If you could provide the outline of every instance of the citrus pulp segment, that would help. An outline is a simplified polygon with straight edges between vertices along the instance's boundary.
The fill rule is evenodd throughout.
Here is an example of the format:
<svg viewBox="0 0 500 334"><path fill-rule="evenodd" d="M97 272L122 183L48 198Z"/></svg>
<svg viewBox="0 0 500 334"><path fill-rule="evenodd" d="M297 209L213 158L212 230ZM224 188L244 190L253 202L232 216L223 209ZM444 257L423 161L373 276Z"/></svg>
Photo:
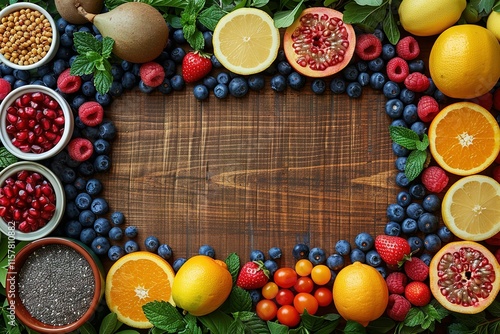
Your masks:
<svg viewBox="0 0 500 334"><path fill-rule="evenodd" d="M213 42L214 54L223 66L232 72L243 75L249 75L261 72L267 69L273 62L277 56L280 44L280 36L279 31L274 25L273 19L265 12L259 9L253 8L241 8L231 12L220 19L215 28L213 34Z"/></svg>
<svg viewBox="0 0 500 334"><path fill-rule="evenodd" d="M107 305L111 311L116 313L119 320L129 326L136 328L151 328L153 325L148 321L143 312L142 306L153 301L167 301L174 305L172 297L172 286L174 279L174 272L171 266L160 256L150 252L144 251L138 251L124 256L115 262L110 269L107 275L105 293Z"/></svg>
<svg viewBox="0 0 500 334"><path fill-rule="evenodd" d="M432 156L441 167L447 171L454 174L463 176L478 173L485 169L493 162L500 152L500 128L494 117L484 108L474 103L468 102L458 102L448 106L441 110L431 123L429 127L428 134L430 145L430 149Z"/></svg>
<svg viewBox="0 0 500 334"><path fill-rule="evenodd" d="M481 241L489 238L500 232L500 187L499 183L490 177L482 175L472 175L460 179L451 186L446 193L443 199L442 206L442 215L444 223L453 234L464 240Z"/></svg>

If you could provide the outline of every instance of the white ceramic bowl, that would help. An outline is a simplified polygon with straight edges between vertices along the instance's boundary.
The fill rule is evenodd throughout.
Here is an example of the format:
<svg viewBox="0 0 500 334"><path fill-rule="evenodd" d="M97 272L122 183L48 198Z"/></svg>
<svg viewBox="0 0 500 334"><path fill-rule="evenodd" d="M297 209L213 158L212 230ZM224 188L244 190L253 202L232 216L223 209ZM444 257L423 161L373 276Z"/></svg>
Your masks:
<svg viewBox="0 0 500 334"><path fill-rule="evenodd" d="M50 169L36 162L22 161L10 165L0 172L0 187L4 187L5 180L9 177L14 175L18 172L25 170L36 172L38 172L43 175L46 180L51 184L55 194L56 200L56 209L50 221L43 227L33 232L25 233L13 228L4 220L0 216L0 231L5 235L11 238L22 241L29 241L38 239L46 236L54 230L62 219L65 209L65 195L62 183Z"/></svg>
<svg viewBox="0 0 500 334"><path fill-rule="evenodd" d="M0 19L8 15L13 12L20 10L24 8L29 8L37 11L43 14L47 18L50 23L52 30L52 42L49 50L45 56L37 62L29 65L20 65L13 63L6 59L0 52L0 61L10 67L16 69L26 70L30 70L41 66L49 62L56 54L59 47L59 33L55 22L52 16L44 9L38 5L33 3L25 2L18 2L5 7L0 13Z"/></svg>
<svg viewBox="0 0 500 334"><path fill-rule="evenodd" d="M71 108L67 101L58 93L48 87L40 85L25 85L14 90L6 96L0 105L0 139L7 150L20 159L24 160L35 161L46 159L56 155L58 153L68 144L71 139L74 127L74 120ZM16 99L25 93L41 92L54 98L58 103L64 113L65 121L64 129L62 137L58 143L53 147L50 150L40 153L23 152L15 146L12 143L8 133L6 131L7 123L7 119L6 115L8 107L14 103Z"/></svg>

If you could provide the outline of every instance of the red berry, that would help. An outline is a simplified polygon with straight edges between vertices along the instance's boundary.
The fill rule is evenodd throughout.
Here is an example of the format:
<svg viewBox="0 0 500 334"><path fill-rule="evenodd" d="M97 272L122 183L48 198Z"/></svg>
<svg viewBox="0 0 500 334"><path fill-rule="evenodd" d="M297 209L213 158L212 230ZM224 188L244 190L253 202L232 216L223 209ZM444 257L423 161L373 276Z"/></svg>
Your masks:
<svg viewBox="0 0 500 334"><path fill-rule="evenodd" d="M449 179L446 173L441 167L437 166L429 166L423 170L421 177L421 181L425 188L431 192L435 193L439 193L443 191L446 187L448 183Z"/></svg>
<svg viewBox="0 0 500 334"><path fill-rule="evenodd" d="M380 256L385 263L389 265L396 265L403 260L407 256L411 253L411 249L409 244L407 240L401 237L385 235L378 235L375 239L375 247Z"/></svg>
<svg viewBox="0 0 500 334"><path fill-rule="evenodd" d="M429 272L429 267L420 259L416 257L412 257L404 263L404 269L406 274L411 280L416 281L423 281L427 279Z"/></svg>
<svg viewBox="0 0 500 334"><path fill-rule="evenodd" d="M497 88L494 93L493 96L493 105L496 110L500 111L500 88Z"/></svg>
<svg viewBox="0 0 500 334"><path fill-rule="evenodd" d="M104 111L102 105L97 102L93 101L89 101L83 103L78 110L78 115L82 123L88 126L93 127L98 125L102 122L104 115Z"/></svg>
<svg viewBox="0 0 500 334"><path fill-rule="evenodd" d="M64 70L59 76L57 80L57 86L59 90L63 93L69 94L77 92L80 88L82 83L81 77L77 76L74 76L70 74L70 68Z"/></svg>
<svg viewBox="0 0 500 334"><path fill-rule="evenodd" d="M408 36L399 40L397 44L396 45L396 51L397 55L405 60L412 60L418 57L420 53L420 50L419 45L417 41L414 37L410 36Z"/></svg>
<svg viewBox="0 0 500 334"><path fill-rule="evenodd" d="M407 89L414 92L423 92L429 88L430 84L429 78L425 75L419 72L413 72L408 75L404 81L404 83Z"/></svg>
<svg viewBox="0 0 500 334"><path fill-rule="evenodd" d="M408 284L405 289L405 296L408 301L412 304L416 306L424 306L429 303L431 298L431 294L430 289L428 285L422 282L417 281L413 281Z"/></svg>
<svg viewBox="0 0 500 334"><path fill-rule="evenodd" d="M386 279L386 283L388 287L389 293L394 294L400 294L400 295L404 294L404 292L407 282L408 278L405 273L399 272L393 272L388 275Z"/></svg>
<svg viewBox="0 0 500 334"><path fill-rule="evenodd" d="M397 83L401 83L405 81L406 78L409 74L409 67L407 62L403 59L399 57L394 57L388 61L386 68L387 75L389 79L389 80L393 81Z"/></svg>
<svg viewBox="0 0 500 334"><path fill-rule="evenodd" d="M496 181L500 183L500 165L494 167L492 172L492 176Z"/></svg>
<svg viewBox="0 0 500 334"><path fill-rule="evenodd" d="M182 75L186 83L192 83L200 80L210 73L212 67L212 63L209 57L199 52L190 52L183 58L182 67Z"/></svg>
<svg viewBox="0 0 500 334"><path fill-rule="evenodd" d="M362 34L357 37L355 51L359 58L366 61L372 60L376 58L381 55L382 49L382 43L375 35L370 33L365 33L367 34Z"/></svg>
<svg viewBox="0 0 500 334"><path fill-rule="evenodd" d="M411 308L411 303L404 297L400 295L396 294L390 294L389 297L386 312L389 317L395 321L403 322L407 314Z"/></svg>
<svg viewBox="0 0 500 334"><path fill-rule="evenodd" d="M474 103L478 104L484 108L490 111L491 111L492 108L494 104L493 98L493 94L490 92L488 92L478 97L471 99L470 101Z"/></svg>
<svg viewBox="0 0 500 334"><path fill-rule="evenodd" d="M9 94L11 90L11 86L9 82L6 80L2 78L0 78L0 100L2 100Z"/></svg>
<svg viewBox="0 0 500 334"><path fill-rule="evenodd" d="M440 108L438 103L433 97L425 95L420 98L418 103L417 106L417 112L420 119L424 122L431 122L434 118L439 112Z"/></svg>
<svg viewBox="0 0 500 334"><path fill-rule="evenodd" d="M93 152L93 146L91 141L85 138L74 138L68 143L67 148L70 158L78 162L82 162L88 159L92 156Z"/></svg>
<svg viewBox="0 0 500 334"><path fill-rule="evenodd" d="M252 289L257 289L261 288L268 282L269 278L269 272L264 265L262 261L254 261L250 262L247 262L241 269L235 284L241 288L249 290Z"/></svg>
<svg viewBox="0 0 500 334"><path fill-rule="evenodd" d="M139 73L140 77L144 84L150 87L156 87L162 84L165 77L165 71L163 67L159 64L155 62L148 62L141 65Z"/></svg>

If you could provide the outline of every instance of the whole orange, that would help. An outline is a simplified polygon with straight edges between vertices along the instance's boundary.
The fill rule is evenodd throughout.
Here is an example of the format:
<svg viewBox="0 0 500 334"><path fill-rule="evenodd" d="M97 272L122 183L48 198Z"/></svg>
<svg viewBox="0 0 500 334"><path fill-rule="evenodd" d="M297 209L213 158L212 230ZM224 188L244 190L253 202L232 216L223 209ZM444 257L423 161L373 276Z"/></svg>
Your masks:
<svg viewBox="0 0 500 334"><path fill-rule="evenodd" d="M429 58L429 69L431 77L437 88L446 95L453 98L468 99L483 95L492 89L500 77L500 45L492 32L482 26L471 24L463 24L448 28L438 36L432 47Z"/></svg>

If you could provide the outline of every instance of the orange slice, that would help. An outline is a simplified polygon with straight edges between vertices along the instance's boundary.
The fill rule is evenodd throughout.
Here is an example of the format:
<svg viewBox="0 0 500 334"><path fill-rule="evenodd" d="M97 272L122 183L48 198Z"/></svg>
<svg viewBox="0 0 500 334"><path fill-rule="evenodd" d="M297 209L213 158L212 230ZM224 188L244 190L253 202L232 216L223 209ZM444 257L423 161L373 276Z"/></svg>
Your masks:
<svg viewBox="0 0 500 334"><path fill-rule="evenodd" d="M142 306L153 301L167 301L175 306L172 296L171 289L175 274L171 266L164 259L157 255L146 251L140 251L125 255L114 263L107 274L105 293L107 305L111 311L116 313L118 320L129 326L136 328L150 328L154 326L148 321L143 312Z"/></svg>
<svg viewBox="0 0 500 334"><path fill-rule="evenodd" d="M469 102L458 102L448 106L441 110L431 123L429 129L428 134L430 145L430 150L433 157L442 168L451 173L464 176L478 173L484 170L493 162L500 152L500 128L494 117L485 109L477 104Z"/></svg>
<svg viewBox="0 0 500 334"><path fill-rule="evenodd" d="M463 240L476 241L485 240L500 232L500 186L498 182L490 177L482 175L472 175L460 179L449 188L444 197L442 203L442 215L444 223L452 233Z"/></svg>
<svg viewBox="0 0 500 334"><path fill-rule="evenodd" d="M258 73L263 71L269 67L277 57L280 44L280 36L279 31L274 25L273 19L264 11L256 8L240 8L231 12L220 19L215 28L213 34L213 42L214 54L222 65L229 70L235 73L243 75L248 75Z"/></svg>

